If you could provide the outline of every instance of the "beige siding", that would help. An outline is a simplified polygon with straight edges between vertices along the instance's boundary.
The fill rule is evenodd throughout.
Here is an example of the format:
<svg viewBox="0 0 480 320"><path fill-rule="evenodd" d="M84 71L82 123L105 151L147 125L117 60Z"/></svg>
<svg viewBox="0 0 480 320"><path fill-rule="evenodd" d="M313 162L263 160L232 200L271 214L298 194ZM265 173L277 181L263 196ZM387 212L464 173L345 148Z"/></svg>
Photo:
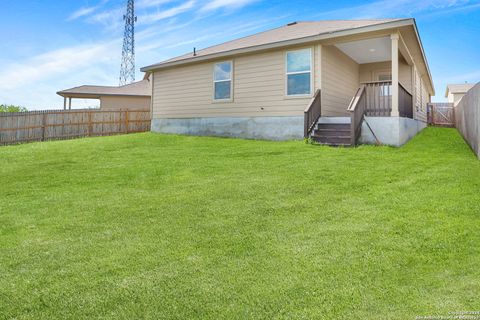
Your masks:
<svg viewBox="0 0 480 320"><path fill-rule="evenodd" d="M153 110L153 117L158 118L224 117L289 116L301 116L312 97L294 98L285 97L285 50L275 51L237 57L232 60L234 65L233 102L214 102L213 97L213 67L216 62L207 62L155 72ZM314 57L320 54L313 52Z"/></svg>
<svg viewBox="0 0 480 320"><path fill-rule="evenodd" d="M454 94L453 94L450 92L448 92L447 101L450 103L454 103L455 101Z"/></svg>
<svg viewBox="0 0 480 320"><path fill-rule="evenodd" d="M417 69L415 67L414 78L414 89L415 87L414 94L414 106L418 108L417 109L421 106L421 79Z"/></svg>
<svg viewBox="0 0 480 320"><path fill-rule="evenodd" d="M364 64L360 64L360 82L364 82L377 81L376 75L380 72L391 72L391 61L386 61L384 62L380 62ZM413 92L412 81L412 74L411 67L407 64L405 60L401 59L399 61L399 82L411 93Z"/></svg>
<svg viewBox="0 0 480 320"><path fill-rule="evenodd" d="M362 64L359 66L360 78L360 82L368 82L375 81L379 80L374 76L380 72L390 72L391 74L391 68L392 66L391 61L384 61L386 62L381 62Z"/></svg>
<svg viewBox="0 0 480 320"><path fill-rule="evenodd" d="M430 102L430 97L425 85L419 73L417 68L415 66L414 71L413 80L414 82L412 87L414 88L413 92L414 110L414 118L423 121L427 121L427 103Z"/></svg>
<svg viewBox="0 0 480 320"><path fill-rule="evenodd" d="M427 105L430 101L430 96L427 90L427 88L425 83L422 79L422 110L426 110Z"/></svg>
<svg viewBox="0 0 480 320"><path fill-rule="evenodd" d="M453 93L449 92L447 97L447 101L454 104L454 106L457 106L464 95L465 97L465 93Z"/></svg>
<svg viewBox="0 0 480 320"><path fill-rule="evenodd" d="M230 117L295 116L302 116L312 97L292 98L285 96L285 54L290 48L237 56L233 58L175 67L155 72L153 92L153 117L158 118ZM360 65L334 46L323 43L309 46L313 51L312 95L315 89L322 89L322 116L348 116L347 108L360 83L360 82L375 81L375 76L378 72L391 70L391 61ZM416 117L423 120L426 113L426 102L429 98L428 89L420 79L420 72L412 72L412 67L400 56L399 67L399 82L413 95L416 112ZM214 102L213 97L213 64L222 61L232 61L234 66L233 71L233 102Z"/></svg>
<svg viewBox="0 0 480 320"><path fill-rule="evenodd" d="M453 95L452 103L453 101L454 105L454 106L458 105L460 101L465 95L467 93L456 93L451 95Z"/></svg>
<svg viewBox="0 0 480 320"><path fill-rule="evenodd" d="M346 55L340 50L333 46L323 46L322 53L322 116L348 116L347 109L352 98L359 86L359 66L356 62Z"/></svg>
<svg viewBox="0 0 480 320"><path fill-rule="evenodd" d="M105 96L100 98L101 106L101 110L108 110L131 109L141 109L150 110L150 101L151 101L150 97L125 97L109 96Z"/></svg>
<svg viewBox="0 0 480 320"><path fill-rule="evenodd" d="M409 93L413 95L412 78L412 69L410 65L408 65L406 61L402 58L400 59L399 60L399 81Z"/></svg>

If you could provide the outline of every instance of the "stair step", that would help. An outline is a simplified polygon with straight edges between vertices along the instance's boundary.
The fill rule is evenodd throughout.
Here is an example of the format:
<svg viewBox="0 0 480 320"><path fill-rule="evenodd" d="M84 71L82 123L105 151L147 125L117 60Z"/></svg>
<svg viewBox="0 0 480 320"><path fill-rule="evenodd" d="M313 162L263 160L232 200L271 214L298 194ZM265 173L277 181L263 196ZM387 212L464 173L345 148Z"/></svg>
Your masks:
<svg viewBox="0 0 480 320"><path fill-rule="evenodd" d="M320 143L333 144L342 144L349 145L351 142L351 137L348 135L344 136L340 135L332 136L325 136L313 135L312 138L315 141Z"/></svg>
<svg viewBox="0 0 480 320"><path fill-rule="evenodd" d="M350 124L335 124L327 123L329 124L323 123L318 123L317 126L318 129L324 129L343 130L350 130Z"/></svg>
<svg viewBox="0 0 480 320"><path fill-rule="evenodd" d="M325 146L334 147L350 147L353 145L349 144L337 143L333 143L317 142L320 144Z"/></svg>
<svg viewBox="0 0 480 320"><path fill-rule="evenodd" d="M350 136L351 132L351 130L349 129L329 129L319 128L314 130L314 135L321 136Z"/></svg>

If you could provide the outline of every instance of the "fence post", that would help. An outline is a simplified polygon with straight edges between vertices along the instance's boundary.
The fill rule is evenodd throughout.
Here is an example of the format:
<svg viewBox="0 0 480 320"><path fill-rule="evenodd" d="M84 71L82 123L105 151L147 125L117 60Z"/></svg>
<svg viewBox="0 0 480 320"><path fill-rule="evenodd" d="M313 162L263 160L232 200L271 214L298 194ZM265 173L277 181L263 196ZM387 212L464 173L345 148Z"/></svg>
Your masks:
<svg viewBox="0 0 480 320"><path fill-rule="evenodd" d="M46 122L47 117L47 113L43 113L42 118L42 134L41 141L45 141Z"/></svg>
<svg viewBox="0 0 480 320"><path fill-rule="evenodd" d="M129 112L127 111L125 111L125 131L127 135L129 132Z"/></svg>
<svg viewBox="0 0 480 320"><path fill-rule="evenodd" d="M92 136L93 127L92 124L92 113L90 110L88 113L88 135L89 137Z"/></svg>

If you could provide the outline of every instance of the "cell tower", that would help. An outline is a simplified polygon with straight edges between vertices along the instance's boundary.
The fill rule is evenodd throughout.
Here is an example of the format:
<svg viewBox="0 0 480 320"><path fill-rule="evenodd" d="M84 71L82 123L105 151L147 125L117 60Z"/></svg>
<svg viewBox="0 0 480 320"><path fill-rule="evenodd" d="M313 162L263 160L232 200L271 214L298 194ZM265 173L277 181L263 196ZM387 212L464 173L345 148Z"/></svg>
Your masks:
<svg viewBox="0 0 480 320"><path fill-rule="evenodd" d="M137 18L135 15L134 0L128 0L127 6L127 10L126 15L123 16L125 23L124 39L123 43L122 58L120 74L120 86L124 85L129 84L135 81L135 25Z"/></svg>

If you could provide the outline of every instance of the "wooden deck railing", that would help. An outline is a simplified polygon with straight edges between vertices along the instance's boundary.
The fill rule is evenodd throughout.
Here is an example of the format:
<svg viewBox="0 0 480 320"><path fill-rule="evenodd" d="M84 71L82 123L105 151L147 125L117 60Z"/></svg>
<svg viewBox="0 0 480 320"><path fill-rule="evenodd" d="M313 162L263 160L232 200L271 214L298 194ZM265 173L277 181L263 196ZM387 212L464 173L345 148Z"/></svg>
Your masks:
<svg viewBox="0 0 480 320"><path fill-rule="evenodd" d="M413 119L413 98L411 94L407 91L403 85L399 84L399 116Z"/></svg>
<svg viewBox="0 0 480 320"><path fill-rule="evenodd" d="M387 117L391 116L392 108L392 81L379 81L377 82L370 82L364 83L366 92L366 116L379 117ZM399 95L398 99L399 111L399 116L402 117L413 118L413 96L407 91L403 85L399 83Z"/></svg>
<svg viewBox="0 0 480 320"><path fill-rule="evenodd" d="M367 101L367 95L366 86L362 85L357 91L355 95L352 99L349 106L348 111L350 112L351 122L351 145L355 146L359 137L363 120L366 113Z"/></svg>
<svg viewBox="0 0 480 320"><path fill-rule="evenodd" d="M150 131L150 127L151 117L150 110L121 110L117 111L87 110L58 110L36 111L13 113L0 113L0 145L14 144L27 142L68 139L92 136L100 136Z"/></svg>
<svg viewBox="0 0 480 320"><path fill-rule="evenodd" d="M366 95L366 115L376 117L388 117L391 115L392 107L392 81L378 81L376 82L371 82L363 83L365 87Z"/></svg>
<svg viewBox="0 0 480 320"><path fill-rule="evenodd" d="M307 138L309 137L318 120L321 116L321 90L317 90L308 107L304 112L304 137Z"/></svg>

